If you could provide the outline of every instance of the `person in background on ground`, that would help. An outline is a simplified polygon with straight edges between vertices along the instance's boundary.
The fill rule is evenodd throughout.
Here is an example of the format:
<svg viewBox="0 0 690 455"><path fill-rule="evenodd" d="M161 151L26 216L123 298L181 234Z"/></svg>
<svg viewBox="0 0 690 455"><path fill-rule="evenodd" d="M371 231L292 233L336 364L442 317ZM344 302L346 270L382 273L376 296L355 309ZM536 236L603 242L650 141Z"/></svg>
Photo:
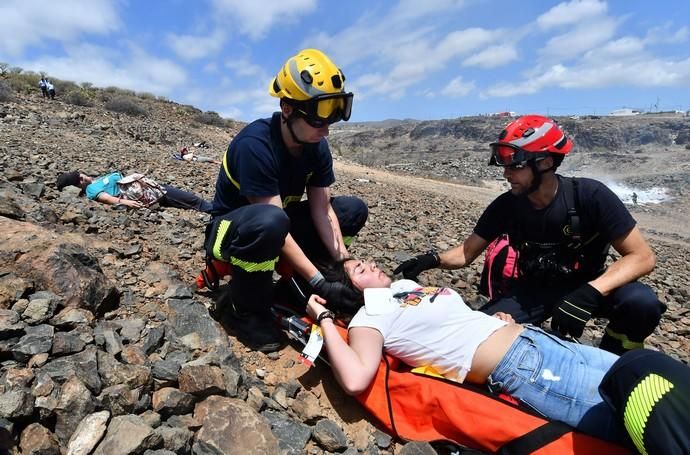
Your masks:
<svg viewBox="0 0 690 455"><path fill-rule="evenodd" d="M484 385L493 393L507 393L549 419L559 420L585 433L613 442L622 442L622 431L614 414L598 394L598 385L618 356L597 348L564 341L536 327L517 324L506 314L498 313L493 316L469 308L455 291L447 288L423 287L411 280L404 279L394 282L372 262L349 259L322 272L339 280L358 292L357 300L346 305L356 313L349 323L347 342L340 335L333 321L334 315L328 308L333 303L313 294L308 301L307 312L320 325L330 363L337 380L348 394L357 395L365 391L373 379L381 361L383 350L412 367L429 367L449 380ZM366 294L372 290L389 292L381 294Z"/></svg>
<svg viewBox="0 0 690 455"><path fill-rule="evenodd" d="M124 179L121 173L115 172L94 178L77 171L59 174L56 184L59 191L68 186L80 187L87 198L109 205L120 205L136 209L146 207L142 202L128 199L117 183ZM169 185L161 185L165 192L158 202L162 206L196 210L202 212L210 212L212 207L211 203L194 194Z"/></svg>
<svg viewBox="0 0 690 455"><path fill-rule="evenodd" d="M632 199L633 205L635 205L636 207L638 200L638 196L636 192L633 192L632 195Z"/></svg>
<svg viewBox="0 0 690 455"><path fill-rule="evenodd" d="M183 147L180 151L180 158L185 161L190 161L206 163L221 164L220 161L209 157L198 155L191 151L187 147Z"/></svg>
<svg viewBox="0 0 690 455"><path fill-rule="evenodd" d="M618 197L601 182L585 178L570 179L556 174L557 168L572 148L572 143L554 120L538 115L527 115L514 120L502 130L496 142L491 144L491 164L502 167L504 176L512 188L494 200L482 214L472 233L461 245L441 253L431 252L419 255L400 264L394 272L414 280L421 271L433 268L456 269L469 265L500 235L508 232L511 244L517 251L518 278L507 293L491 301L481 309L491 314L499 311L511 314L518 323L540 324L551 316L553 329L564 335L580 337L588 320L593 317L604 317L610 320L600 344L601 348L620 354L630 349L643 347L644 339L653 332L666 308L650 287L636 280L651 272L655 265L655 256L630 214ZM577 224L569 212L566 191L574 193ZM608 267L604 266L611 245L621 256ZM570 236L575 229L580 233L578 240Z"/></svg>
<svg viewBox="0 0 690 455"><path fill-rule="evenodd" d="M49 99L53 100L55 98L56 94L55 88L53 84L48 80L45 80L45 84L49 97Z"/></svg>
<svg viewBox="0 0 690 455"><path fill-rule="evenodd" d="M217 181L213 209L214 218L207 228L206 249L208 257L233 264L229 295L217 303L217 312L224 322L233 327L239 339L252 349L268 352L279 349L283 341L282 332L274 325L271 307L273 302L272 275L279 257L302 279L325 296L335 299L350 291L341 284L326 281L310 260L317 256L340 260L349 256L346 246L364 225L368 215L368 208L362 200L354 197L332 197L329 188L335 180L331 153L326 139L331 124L350 118L353 94L345 91L345 78L341 70L321 50L305 49L287 60L269 86L269 94L280 99L280 110L271 117L251 122L231 142L223 158ZM301 201L306 189L307 200Z"/></svg>
<svg viewBox="0 0 690 455"><path fill-rule="evenodd" d="M48 96L48 91L46 81L44 77L41 77L41 78L38 83L39 88L41 89L42 95L43 98L47 98L49 95Z"/></svg>

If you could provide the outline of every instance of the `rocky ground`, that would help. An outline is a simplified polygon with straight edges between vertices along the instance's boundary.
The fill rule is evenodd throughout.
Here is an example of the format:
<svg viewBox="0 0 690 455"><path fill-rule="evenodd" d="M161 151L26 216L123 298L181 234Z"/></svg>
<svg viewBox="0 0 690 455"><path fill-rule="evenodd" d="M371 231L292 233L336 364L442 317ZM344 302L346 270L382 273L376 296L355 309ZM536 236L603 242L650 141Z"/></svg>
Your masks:
<svg viewBox="0 0 690 455"><path fill-rule="evenodd" d="M204 141L210 146L199 153L219 157L237 130L199 124L176 104L140 99L149 112L147 117L132 117L102 109L45 101L33 94L0 104L0 388L0 444L16 453L147 453L151 455L194 453L427 453L428 447L398 442L377 430L364 410L339 390L326 366L310 368L298 362L295 345L270 355L248 351L208 316L215 295L193 289L194 279L203 264L203 230L209 216L197 212L169 209L126 211L89 201L68 189L59 194L54 185L57 173L77 169L95 175L115 170L144 172L156 180L196 192L211 200L218 169L215 165L174 161L170 155L181 147ZM483 207L501 190L495 176L482 174L467 180L479 186L463 186L447 178L431 180L360 166L342 158L335 163L338 179L333 193L358 195L370 203L370 220L353 247L354 255L373 258L389 271L410 255L432 248L447 249L469 233ZM671 206L634 207L634 213L657 253L659 266L645 281L653 286L670 309L648 344L688 363L690 359L690 279L689 275L690 224L685 199L677 198ZM476 291L481 263L461 271L429 271L422 277L429 282L448 283L461 291L473 306L482 303ZM596 342L603 326L597 323L586 330L584 339ZM475 163L459 165L458 169L469 172Z"/></svg>

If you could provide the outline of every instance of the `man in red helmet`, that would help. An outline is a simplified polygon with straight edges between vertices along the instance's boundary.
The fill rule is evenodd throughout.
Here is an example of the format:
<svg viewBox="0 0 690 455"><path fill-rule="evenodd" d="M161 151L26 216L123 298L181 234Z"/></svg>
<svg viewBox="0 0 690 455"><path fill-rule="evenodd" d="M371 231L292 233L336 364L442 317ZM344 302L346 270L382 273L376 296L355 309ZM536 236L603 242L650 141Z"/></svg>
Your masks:
<svg viewBox="0 0 690 455"><path fill-rule="evenodd" d="M491 165L501 166L511 189L494 200L482 214L470 236L459 246L442 253L429 252L403 262L394 271L412 279L425 270L433 268L456 269L470 265L499 235L508 234L511 246L517 251L517 277L507 291L492 300L481 309L490 314L500 311L511 314L517 322L540 324L552 316L551 328L565 336L580 337L587 322L592 317L607 317L610 322L600 344L601 348L620 354L630 349L642 347L644 339L652 333L666 308L651 289L636 280L652 271L655 265L655 255L637 227L635 221L617 196L602 183L588 178L567 178L556 174L556 169L574 145L554 120L538 115L526 115L512 122L501 132L497 142L491 144ZM621 255L608 269L604 263L611 245Z"/></svg>

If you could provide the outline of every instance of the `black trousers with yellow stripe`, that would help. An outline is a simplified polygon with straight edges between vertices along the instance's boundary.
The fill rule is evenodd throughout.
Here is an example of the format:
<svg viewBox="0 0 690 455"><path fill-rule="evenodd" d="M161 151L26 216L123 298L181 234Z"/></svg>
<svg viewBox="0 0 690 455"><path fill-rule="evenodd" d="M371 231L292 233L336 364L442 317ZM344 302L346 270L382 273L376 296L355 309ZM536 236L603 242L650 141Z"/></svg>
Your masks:
<svg viewBox="0 0 690 455"><path fill-rule="evenodd" d="M690 454L690 367L662 353L644 349L638 349L628 352L619 358L604 377L599 389L604 401L612 407L630 438L630 447L642 454Z"/></svg>
<svg viewBox="0 0 690 455"><path fill-rule="evenodd" d="M208 255L215 259L231 263L233 268L230 294L235 308L240 311L250 313L259 313L267 316L273 301L272 288L272 276L287 234L291 233L298 244L309 258L313 260L328 256L328 252L319 237L311 217L307 200L291 204L284 210L269 204L253 204L241 207L225 215L214 218L207 227L205 248ZM367 205L357 197L333 197L331 203L346 241L359 232L364 225L368 216Z"/></svg>

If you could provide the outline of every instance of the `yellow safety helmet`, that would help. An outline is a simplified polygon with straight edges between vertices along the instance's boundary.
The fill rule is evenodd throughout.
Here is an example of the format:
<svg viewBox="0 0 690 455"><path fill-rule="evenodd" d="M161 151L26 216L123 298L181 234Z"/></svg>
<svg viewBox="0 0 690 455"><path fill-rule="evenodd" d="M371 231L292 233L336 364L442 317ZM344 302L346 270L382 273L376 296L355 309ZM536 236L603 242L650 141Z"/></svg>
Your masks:
<svg viewBox="0 0 690 455"><path fill-rule="evenodd" d="M310 125L318 128L342 120L347 121L350 117L353 98L353 94L345 92L344 84L345 78L342 72L323 52L315 49L304 49L294 56L288 59L269 86L269 95L279 98L295 107L298 112Z"/></svg>

